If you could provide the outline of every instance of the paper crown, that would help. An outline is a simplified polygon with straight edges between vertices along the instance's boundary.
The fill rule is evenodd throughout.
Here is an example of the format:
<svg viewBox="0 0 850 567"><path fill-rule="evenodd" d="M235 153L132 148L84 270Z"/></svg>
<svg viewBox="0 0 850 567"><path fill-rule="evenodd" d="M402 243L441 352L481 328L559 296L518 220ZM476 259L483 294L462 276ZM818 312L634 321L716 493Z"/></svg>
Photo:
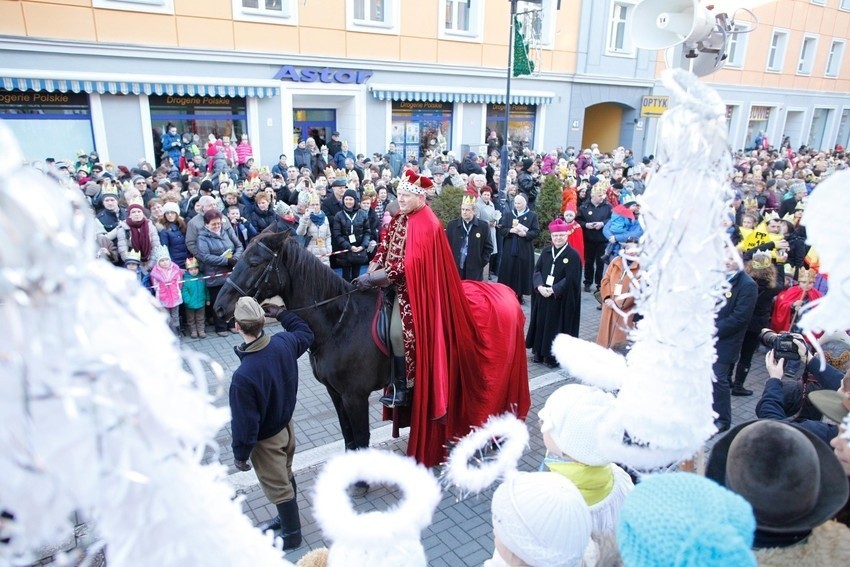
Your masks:
<svg viewBox="0 0 850 567"><path fill-rule="evenodd" d="M745 209L758 209L758 203L756 199L751 197L747 197L743 199L743 205Z"/></svg>
<svg viewBox="0 0 850 567"><path fill-rule="evenodd" d="M407 170L403 172L397 187L397 191L403 190L420 195L424 195L427 189L433 188L433 182L429 179L418 174L412 170Z"/></svg>
<svg viewBox="0 0 850 567"><path fill-rule="evenodd" d="M165 258L171 259L169 251L167 245L157 245L152 252L152 256L157 263L162 259Z"/></svg>
<svg viewBox="0 0 850 567"><path fill-rule="evenodd" d="M336 177L340 177L344 178L347 177L347 171L344 169L335 169L334 172Z"/></svg>
<svg viewBox="0 0 850 567"><path fill-rule="evenodd" d="M770 253L766 252L759 251L754 254L752 258L751 265L753 269L764 269L772 267L772 261Z"/></svg>
<svg viewBox="0 0 850 567"><path fill-rule="evenodd" d="M777 212L776 211L772 211L765 214L763 219L765 223L767 223L774 220L780 220L780 218Z"/></svg>
<svg viewBox="0 0 850 567"><path fill-rule="evenodd" d="M199 267L199 263L197 259L193 257L189 257L185 262L185 265L186 269L197 268Z"/></svg>
<svg viewBox="0 0 850 567"><path fill-rule="evenodd" d="M807 281L805 282L813 283L815 279L817 272L813 269L809 269L801 268L798 273L798 279L797 277L798 282Z"/></svg>
<svg viewBox="0 0 850 567"><path fill-rule="evenodd" d="M324 173L326 177L331 176L335 177L336 175L336 171L332 166L328 166L324 169Z"/></svg>
<svg viewBox="0 0 850 567"><path fill-rule="evenodd" d="M226 182L226 183L230 183L230 177L225 173L223 172L219 174L219 183Z"/></svg>
<svg viewBox="0 0 850 567"><path fill-rule="evenodd" d="M141 262L141 253L138 251L130 249L125 255L125 264L133 262L140 264Z"/></svg>
<svg viewBox="0 0 850 567"><path fill-rule="evenodd" d="M108 197L113 197L117 199L119 195L117 189L113 186L108 186L101 191L101 199Z"/></svg>
<svg viewBox="0 0 850 567"><path fill-rule="evenodd" d="M591 195L606 195L610 185L606 178L603 177L598 180L596 184L594 184L591 190Z"/></svg>
<svg viewBox="0 0 850 567"><path fill-rule="evenodd" d="M474 206L476 202L476 197L469 193L467 193L463 196L462 201L462 206Z"/></svg>

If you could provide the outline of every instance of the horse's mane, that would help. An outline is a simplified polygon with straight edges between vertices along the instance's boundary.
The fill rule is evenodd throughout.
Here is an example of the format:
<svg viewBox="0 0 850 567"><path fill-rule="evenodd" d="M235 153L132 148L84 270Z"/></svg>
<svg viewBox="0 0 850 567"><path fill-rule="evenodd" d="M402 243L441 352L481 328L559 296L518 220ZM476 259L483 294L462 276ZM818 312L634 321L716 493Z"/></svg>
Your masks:
<svg viewBox="0 0 850 567"><path fill-rule="evenodd" d="M290 274L291 285L297 285L301 284L310 286L318 297L325 298L343 294L351 289L351 285L338 276L295 239L282 232L263 231L255 240L266 240L276 235L282 235L283 240L282 247L282 260Z"/></svg>

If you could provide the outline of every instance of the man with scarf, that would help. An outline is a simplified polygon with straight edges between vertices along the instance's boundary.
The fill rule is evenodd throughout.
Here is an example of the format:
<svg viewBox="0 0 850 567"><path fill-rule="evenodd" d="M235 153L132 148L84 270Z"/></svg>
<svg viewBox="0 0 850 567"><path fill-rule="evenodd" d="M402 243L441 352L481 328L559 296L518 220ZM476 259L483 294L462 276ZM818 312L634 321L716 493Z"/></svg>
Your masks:
<svg viewBox="0 0 850 567"><path fill-rule="evenodd" d="M131 249L141 253L141 266L144 273L149 273L154 264L152 252L160 243L158 233L152 222L144 216L144 210L141 204L133 203L128 208L128 218L119 224L118 237L118 248L120 256L123 261L127 261L127 254Z"/></svg>
<svg viewBox="0 0 850 567"><path fill-rule="evenodd" d="M521 192L513 198L514 208L503 215L499 229L499 233L502 238L502 255L499 268L499 282L505 284L514 291L520 304L524 303L523 296L532 294L532 273L535 261L533 243L540 232L538 216L528 208L526 197Z"/></svg>
<svg viewBox="0 0 850 567"><path fill-rule="evenodd" d="M528 331L526 338L526 347L532 349L534 363L545 363L550 369L559 366L551 351L552 342L558 334L565 333L578 338L579 331L581 299L581 280L582 274L580 257L577 251L568 244L569 226L561 219L556 219L548 225L553 245L543 249L536 264L533 275L534 290L531 301L531 312Z"/></svg>
<svg viewBox="0 0 850 567"><path fill-rule="evenodd" d="M399 211L391 221L367 273L355 280L355 285L362 288L377 286L388 288L395 293L389 333L393 359L392 385L380 401L393 412L385 411L385 419L393 419L395 428L411 426L407 453L426 466L433 466L443 461L447 441L468 433L471 427L479 426L491 415L511 411L524 418L530 406L525 351L522 347L523 315L510 290L500 285L460 280L442 224L426 203L426 193L431 184L429 180L407 169L400 180L397 191Z"/></svg>
<svg viewBox="0 0 850 567"><path fill-rule="evenodd" d="M490 238L490 231L487 223L475 218L475 211L476 195L467 193L463 198L461 206L461 218L450 221L447 226L446 232L461 279L468 280L482 281L484 267L488 265L493 248Z"/></svg>

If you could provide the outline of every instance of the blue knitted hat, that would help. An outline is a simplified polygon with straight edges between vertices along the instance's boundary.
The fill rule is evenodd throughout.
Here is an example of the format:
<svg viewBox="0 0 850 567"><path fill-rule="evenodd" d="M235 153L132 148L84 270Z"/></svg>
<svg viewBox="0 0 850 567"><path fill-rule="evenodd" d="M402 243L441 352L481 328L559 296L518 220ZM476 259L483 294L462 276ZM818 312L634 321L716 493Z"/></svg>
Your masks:
<svg viewBox="0 0 850 567"><path fill-rule="evenodd" d="M633 567L725 567L731 565L738 567L756 567L756 561L751 550L756 524L751 507L746 500L712 481L692 473L669 473L651 476L639 484L626 499L620 513L617 540L624 564Z"/></svg>

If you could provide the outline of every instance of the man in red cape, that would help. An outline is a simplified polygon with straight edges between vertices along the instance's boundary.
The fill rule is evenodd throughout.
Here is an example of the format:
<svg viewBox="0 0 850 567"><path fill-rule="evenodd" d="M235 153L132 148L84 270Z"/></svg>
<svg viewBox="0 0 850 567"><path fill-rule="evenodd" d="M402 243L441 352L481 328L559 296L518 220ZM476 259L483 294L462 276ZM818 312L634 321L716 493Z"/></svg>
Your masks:
<svg viewBox="0 0 850 567"><path fill-rule="evenodd" d="M798 285L783 290L775 299L770 322L771 329L776 332L785 332L792 331L799 319L800 311L805 304L822 296L820 291L813 289L816 272L812 269L800 269L798 276Z"/></svg>
<svg viewBox="0 0 850 567"><path fill-rule="evenodd" d="M504 285L460 280L442 224L426 204L425 193L431 181L409 170L403 173L398 189L399 212L392 220L367 273L356 280L358 286L395 286L397 304L390 330L395 370L393 384L380 402L393 409L392 417L396 427L411 426L408 453L425 466L435 466L443 460L447 443L469 432L470 428L481 424L491 415L510 411L524 419L530 406L527 365L523 333L524 316L513 292ZM403 339L404 358L398 356L399 338Z"/></svg>

